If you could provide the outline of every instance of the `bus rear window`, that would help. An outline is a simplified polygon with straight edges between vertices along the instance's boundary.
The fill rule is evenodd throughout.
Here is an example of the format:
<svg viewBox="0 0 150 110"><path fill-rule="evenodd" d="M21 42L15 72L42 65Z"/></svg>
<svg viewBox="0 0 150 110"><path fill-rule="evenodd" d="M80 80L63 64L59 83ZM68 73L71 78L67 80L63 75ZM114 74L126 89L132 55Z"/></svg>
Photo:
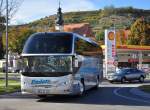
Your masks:
<svg viewBox="0 0 150 110"><path fill-rule="evenodd" d="M55 33L54 33L43 33L39 34L36 34L31 36L27 41L24 47L23 52L23 53L28 54L40 54L45 53L49 54L58 53L71 53L72 51L72 34Z"/></svg>

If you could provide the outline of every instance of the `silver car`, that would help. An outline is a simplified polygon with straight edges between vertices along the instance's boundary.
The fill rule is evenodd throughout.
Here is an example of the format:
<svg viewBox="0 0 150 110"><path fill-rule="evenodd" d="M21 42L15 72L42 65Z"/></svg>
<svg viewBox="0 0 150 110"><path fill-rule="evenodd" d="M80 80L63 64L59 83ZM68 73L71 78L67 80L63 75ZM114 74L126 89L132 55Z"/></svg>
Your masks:
<svg viewBox="0 0 150 110"><path fill-rule="evenodd" d="M139 80L139 82L143 83L145 78L146 78L146 76L145 72L142 71L135 68L122 68L124 69L120 69L115 72L117 73L113 73L109 75L107 79L111 82L113 82L118 81L123 83L127 81Z"/></svg>

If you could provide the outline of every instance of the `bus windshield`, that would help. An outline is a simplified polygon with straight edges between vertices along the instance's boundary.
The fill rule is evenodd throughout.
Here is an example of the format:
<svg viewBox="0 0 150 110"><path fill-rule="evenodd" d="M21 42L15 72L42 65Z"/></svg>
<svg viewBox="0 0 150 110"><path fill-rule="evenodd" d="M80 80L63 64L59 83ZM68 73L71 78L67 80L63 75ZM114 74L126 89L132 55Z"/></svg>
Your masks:
<svg viewBox="0 0 150 110"><path fill-rule="evenodd" d="M45 76L50 76L52 74L57 73L61 73L62 76L66 71L66 73L71 72L72 72L72 65L71 56L32 56L28 57L24 57L22 58L23 62L23 68L22 73L23 73L29 76L35 76L40 74L40 76L44 75Z"/></svg>
<svg viewBox="0 0 150 110"><path fill-rule="evenodd" d="M39 33L41 34L37 33L39 34L33 34L27 41L25 45L23 50L23 54L46 54L63 53L71 53L72 51L72 34L66 33Z"/></svg>

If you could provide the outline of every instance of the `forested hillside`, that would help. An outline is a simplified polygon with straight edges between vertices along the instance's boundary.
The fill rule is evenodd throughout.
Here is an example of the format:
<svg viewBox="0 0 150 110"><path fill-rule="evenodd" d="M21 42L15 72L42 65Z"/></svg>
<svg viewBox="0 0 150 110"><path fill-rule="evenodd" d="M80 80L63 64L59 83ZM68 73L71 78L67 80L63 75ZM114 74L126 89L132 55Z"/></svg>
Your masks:
<svg viewBox="0 0 150 110"><path fill-rule="evenodd" d="M131 24L138 18L142 17L143 16L146 21L150 22L150 10L137 9L131 8L133 7L119 8L115 8L112 6L108 6L110 7L106 7L102 10L91 11L87 11L73 12L64 13L64 18L65 24L74 23L80 23L85 22L90 23L91 26L94 32L99 31L101 31L107 28L109 28L115 25L117 29L118 27L119 29L121 28L125 29L126 28L130 28ZM30 28L31 27L43 27L48 26L52 27L54 25L55 15L51 15L53 16L46 17L39 20L29 23Z"/></svg>
<svg viewBox="0 0 150 110"><path fill-rule="evenodd" d="M132 39L128 39L130 40L129 43L132 44L136 44L131 41L138 41L136 42L137 46L139 44L143 45L148 43L150 39L150 34L147 34L148 33L150 32L150 10L136 9L131 7L121 8L115 8L112 6L108 6L110 7L106 7L102 10L103 9L92 11L86 11L72 12L64 13L63 15L65 23L65 24L76 23L89 23L92 29L95 34L97 42L98 41L103 42L104 38L104 30L113 27L114 25L116 29L126 29L131 30L131 35L130 35ZM25 40L29 37L29 35L35 32L39 32L52 31L54 30L55 16L57 15L51 15L36 21L32 22L28 24L13 26L12 25L9 29L9 49L15 52L17 52L21 53ZM138 28L141 29L142 29L138 35L136 34L138 23L139 22L142 25ZM143 21L137 20L139 21L136 24L135 21L140 18L144 19L144 24ZM142 37L143 40L141 42L140 39L142 38L136 38L139 36L145 36L148 38ZM5 37L3 37L3 42L4 46L2 47L5 47ZM2 35L5 36L5 33ZM147 35L145 35L146 32ZM136 26L131 26L134 25ZM142 35L141 33L142 31Z"/></svg>

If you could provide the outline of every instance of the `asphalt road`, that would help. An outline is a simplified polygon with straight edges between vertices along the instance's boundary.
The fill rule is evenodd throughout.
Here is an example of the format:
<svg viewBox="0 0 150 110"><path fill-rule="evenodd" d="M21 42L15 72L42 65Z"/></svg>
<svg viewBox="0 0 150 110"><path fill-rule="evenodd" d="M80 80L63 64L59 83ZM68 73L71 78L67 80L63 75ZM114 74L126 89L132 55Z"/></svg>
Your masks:
<svg viewBox="0 0 150 110"><path fill-rule="evenodd" d="M74 96L48 96L50 97L44 99L40 99L37 97L33 95L22 95L19 93L12 94L10 95L6 95L0 96L0 110L122 110L149 110L150 108L150 100L149 98L145 98L135 95L131 93L131 89L135 88L141 84L134 83L130 84L129 83L123 84L111 84L107 82L103 82L100 86L98 90L89 90L85 95L81 97Z"/></svg>

